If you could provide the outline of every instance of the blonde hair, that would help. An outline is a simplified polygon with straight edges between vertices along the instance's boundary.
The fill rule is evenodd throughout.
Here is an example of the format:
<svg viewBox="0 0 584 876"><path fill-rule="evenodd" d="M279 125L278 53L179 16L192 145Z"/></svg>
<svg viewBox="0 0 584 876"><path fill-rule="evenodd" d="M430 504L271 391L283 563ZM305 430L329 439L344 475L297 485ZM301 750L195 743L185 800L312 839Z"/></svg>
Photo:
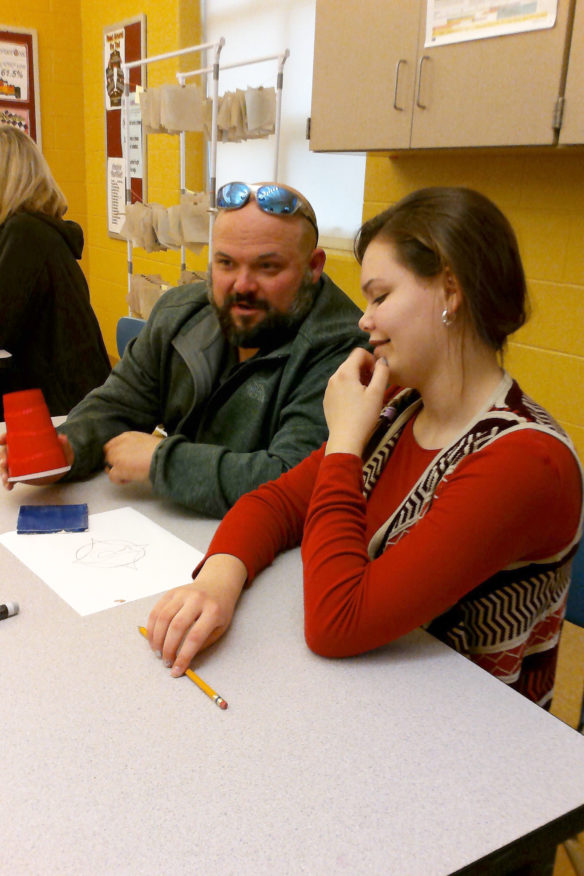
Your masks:
<svg viewBox="0 0 584 876"><path fill-rule="evenodd" d="M67 211L67 202L61 190L55 181L46 160L32 139L26 134L18 129L5 125L0 125L0 226L9 217L18 211L39 212L59 219Z"/></svg>

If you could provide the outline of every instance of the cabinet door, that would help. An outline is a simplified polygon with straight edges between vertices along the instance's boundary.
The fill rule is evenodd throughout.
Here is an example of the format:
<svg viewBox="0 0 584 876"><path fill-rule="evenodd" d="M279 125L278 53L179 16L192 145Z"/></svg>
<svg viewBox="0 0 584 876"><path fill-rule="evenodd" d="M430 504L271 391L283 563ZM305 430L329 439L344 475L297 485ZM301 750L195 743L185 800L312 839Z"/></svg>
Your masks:
<svg viewBox="0 0 584 876"><path fill-rule="evenodd" d="M560 144L584 144L584 0L580 0L576 7L568 66L565 96L564 117L559 139Z"/></svg>
<svg viewBox="0 0 584 876"><path fill-rule="evenodd" d="M311 120L310 148L317 151L360 151L391 148L408 148L410 140L419 10L419 0L321 0L317 0Z"/></svg>
<svg viewBox="0 0 584 876"><path fill-rule="evenodd" d="M555 143L554 114L562 79L568 15L571 0L559 0L557 18L554 28L424 49L425 25L425 9L420 23L419 58L421 62L421 82L417 81L411 147L504 146L550 144Z"/></svg>

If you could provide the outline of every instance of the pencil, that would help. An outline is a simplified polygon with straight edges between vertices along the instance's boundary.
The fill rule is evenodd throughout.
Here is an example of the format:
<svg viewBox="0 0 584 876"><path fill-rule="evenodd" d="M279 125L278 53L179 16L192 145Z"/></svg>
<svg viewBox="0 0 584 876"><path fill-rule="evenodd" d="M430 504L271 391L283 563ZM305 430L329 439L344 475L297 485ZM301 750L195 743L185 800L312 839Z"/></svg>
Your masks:
<svg viewBox="0 0 584 876"><path fill-rule="evenodd" d="M228 708L228 703L218 694L202 679L195 673L191 670L187 669L185 674L220 708L224 710ZM138 629L143 636L147 638L148 636L147 630L143 626L139 626Z"/></svg>

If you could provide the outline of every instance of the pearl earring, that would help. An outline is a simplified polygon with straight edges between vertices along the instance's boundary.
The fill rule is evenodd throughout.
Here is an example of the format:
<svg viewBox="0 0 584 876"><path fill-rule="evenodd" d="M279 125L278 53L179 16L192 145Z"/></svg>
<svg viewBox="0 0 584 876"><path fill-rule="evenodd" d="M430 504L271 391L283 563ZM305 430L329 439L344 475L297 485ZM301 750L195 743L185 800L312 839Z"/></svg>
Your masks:
<svg viewBox="0 0 584 876"><path fill-rule="evenodd" d="M449 313L448 309L449 308L445 307L441 315L442 323L447 327L451 326L455 319L455 315Z"/></svg>

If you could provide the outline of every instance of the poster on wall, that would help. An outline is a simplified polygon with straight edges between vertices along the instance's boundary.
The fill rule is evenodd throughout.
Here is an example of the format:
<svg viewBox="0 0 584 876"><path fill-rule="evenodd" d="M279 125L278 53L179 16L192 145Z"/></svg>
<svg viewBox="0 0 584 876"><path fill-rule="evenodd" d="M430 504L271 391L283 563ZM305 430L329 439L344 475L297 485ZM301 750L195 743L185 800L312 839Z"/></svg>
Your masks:
<svg viewBox="0 0 584 876"><path fill-rule="evenodd" d="M0 124L10 125L23 131L32 137L41 149L41 140L38 65L38 42L36 30L16 28L0 24Z"/></svg>
<svg viewBox="0 0 584 876"><path fill-rule="evenodd" d="M558 0L427 0L426 33L425 47L430 47L549 28L553 27L556 21Z"/></svg>
<svg viewBox="0 0 584 876"><path fill-rule="evenodd" d="M121 231L124 221L125 191L125 179L124 162L123 158L107 157L107 192L108 214L108 232L119 235Z"/></svg>
<svg viewBox="0 0 584 876"><path fill-rule="evenodd" d="M146 15L139 16L104 28L103 39L103 78L106 125L107 223L108 236L121 239L120 233L124 219L126 180L125 145L125 108L123 99L125 84L123 64L138 60L146 56ZM145 142L142 131L138 94L145 86L145 67L138 66L129 71L129 134L131 202L146 200L146 165Z"/></svg>

